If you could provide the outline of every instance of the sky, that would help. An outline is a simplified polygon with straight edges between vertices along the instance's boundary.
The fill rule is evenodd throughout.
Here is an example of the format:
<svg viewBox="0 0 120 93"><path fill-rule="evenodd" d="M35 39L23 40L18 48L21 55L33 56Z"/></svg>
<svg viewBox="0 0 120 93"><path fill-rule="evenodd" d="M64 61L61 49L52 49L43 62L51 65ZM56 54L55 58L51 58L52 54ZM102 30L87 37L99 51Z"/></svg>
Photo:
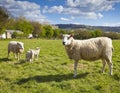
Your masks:
<svg viewBox="0 0 120 93"><path fill-rule="evenodd" d="M0 0L0 6L5 7L10 13L10 14L16 18L17 17L22 16L31 21L37 21L41 23L59 24L82 24L94 26L120 26L120 0Z"/></svg>

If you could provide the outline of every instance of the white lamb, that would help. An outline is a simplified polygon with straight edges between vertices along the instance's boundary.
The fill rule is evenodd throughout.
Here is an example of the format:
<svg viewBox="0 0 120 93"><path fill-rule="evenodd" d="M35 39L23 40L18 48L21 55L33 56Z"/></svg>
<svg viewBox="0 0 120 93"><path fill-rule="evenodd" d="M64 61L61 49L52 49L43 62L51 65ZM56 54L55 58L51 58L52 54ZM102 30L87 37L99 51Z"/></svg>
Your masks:
<svg viewBox="0 0 120 93"><path fill-rule="evenodd" d="M35 49L30 49L30 50L26 52L26 61L34 62L33 61L35 57L37 61L38 59L38 57L40 52L40 48L38 47Z"/></svg>
<svg viewBox="0 0 120 93"><path fill-rule="evenodd" d="M73 35L69 35L65 34L67 35L63 35L63 45L65 45L65 48L68 55L71 60L72 58L75 62L74 63L74 77L76 77L77 73L77 65L79 60L84 59L82 60L92 61L96 60L101 59L103 64L102 71L103 74L105 68L106 62L109 66L110 70L110 75L112 75L113 64L112 63L112 54L113 50L112 41L110 38L106 37L100 37L94 38L83 40L75 40L73 37Z"/></svg>
<svg viewBox="0 0 120 93"><path fill-rule="evenodd" d="M10 41L8 45L8 59L9 57L10 52L14 52L13 53L16 59L17 57L18 61L20 58L20 54L24 52L24 43L16 41Z"/></svg>

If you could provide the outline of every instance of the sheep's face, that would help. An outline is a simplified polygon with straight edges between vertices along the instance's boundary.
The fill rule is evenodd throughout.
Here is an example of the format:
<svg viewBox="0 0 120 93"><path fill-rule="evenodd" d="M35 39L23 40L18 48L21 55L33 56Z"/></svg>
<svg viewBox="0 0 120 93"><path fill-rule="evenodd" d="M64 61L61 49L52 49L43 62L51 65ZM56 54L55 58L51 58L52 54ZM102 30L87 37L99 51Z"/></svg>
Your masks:
<svg viewBox="0 0 120 93"><path fill-rule="evenodd" d="M70 45L71 43L71 37L73 36L69 35L65 34L67 35L63 35L63 45Z"/></svg>
<svg viewBox="0 0 120 93"><path fill-rule="evenodd" d="M20 42L18 42L17 45L19 49L20 52L22 53L24 50L24 43Z"/></svg>

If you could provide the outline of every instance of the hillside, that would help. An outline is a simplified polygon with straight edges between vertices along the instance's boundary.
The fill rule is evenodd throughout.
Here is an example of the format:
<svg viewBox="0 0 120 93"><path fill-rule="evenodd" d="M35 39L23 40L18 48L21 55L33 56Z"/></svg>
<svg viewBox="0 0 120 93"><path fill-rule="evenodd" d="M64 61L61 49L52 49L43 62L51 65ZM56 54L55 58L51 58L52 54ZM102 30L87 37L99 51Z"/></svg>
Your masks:
<svg viewBox="0 0 120 93"><path fill-rule="evenodd" d="M104 31L111 31L116 32L120 32L120 26L113 26L115 27L109 26L93 26L85 25L71 24L57 24L55 25L62 29L82 29L80 28L84 29L88 29L92 30L96 29L100 29Z"/></svg>

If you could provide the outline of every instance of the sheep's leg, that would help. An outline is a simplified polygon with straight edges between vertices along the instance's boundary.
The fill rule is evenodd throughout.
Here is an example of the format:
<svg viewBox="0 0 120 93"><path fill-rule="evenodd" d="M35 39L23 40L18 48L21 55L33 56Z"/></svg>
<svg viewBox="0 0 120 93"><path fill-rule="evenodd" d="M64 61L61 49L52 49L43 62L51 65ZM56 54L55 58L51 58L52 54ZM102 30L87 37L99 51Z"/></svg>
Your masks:
<svg viewBox="0 0 120 93"><path fill-rule="evenodd" d="M30 63L33 63L33 60L35 59L31 58L30 61Z"/></svg>
<svg viewBox="0 0 120 93"><path fill-rule="evenodd" d="M17 53L16 53L18 61L19 59L19 54Z"/></svg>
<svg viewBox="0 0 120 93"><path fill-rule="evenodd" d="M31 59L31 63L33 63L34 59L34 55L32 55Z"/></svg>
<svg viewBox="0 0 120 93"><path fill-rule="evenodd" d="M10 51L8 49L8 59L9 57Z"/></svg>
<svg viewBox="0 0 120 93"><path fill-rule="evenodd" d="M110 68L109 74L112 75L113 74L112 70L113 72L113 64L111 60L111 58L107 58L106 60L108 65L109 65L109 70Z"/></svg>
<svg viewBox="0 0 120 93"><path fill-rule="evenodd" d="M38 60L38 54L36 57L36 60Z"/></svg>
<svg viewBox="0 0 120 93"><path fill-rule="evenodd" d="M103 63L102 72L103 74L105 69L106 64L106 60L104 59L102 59L102 65Z"/></svg>
<svg viewBox="0 0 120 93"><path fill-rule="evenodd" d="M30 63L32 63L32 59L31 58L29 59Z"/></svg>
<svg viewBox="0 0 120 93"><path fill-rule="evenodd" d="M74 76L72 77L76 77L77 73L77 69L78 61L75 61L74 64Z"/></svg>
<svg viewBox="0 0 120 93"><path fill-rule="evenodd" d="M113 66L112 61L108 61L107 63L108 63L110 71L109 74L112 75L113 74L112 70L113 72Z"/></svg>

